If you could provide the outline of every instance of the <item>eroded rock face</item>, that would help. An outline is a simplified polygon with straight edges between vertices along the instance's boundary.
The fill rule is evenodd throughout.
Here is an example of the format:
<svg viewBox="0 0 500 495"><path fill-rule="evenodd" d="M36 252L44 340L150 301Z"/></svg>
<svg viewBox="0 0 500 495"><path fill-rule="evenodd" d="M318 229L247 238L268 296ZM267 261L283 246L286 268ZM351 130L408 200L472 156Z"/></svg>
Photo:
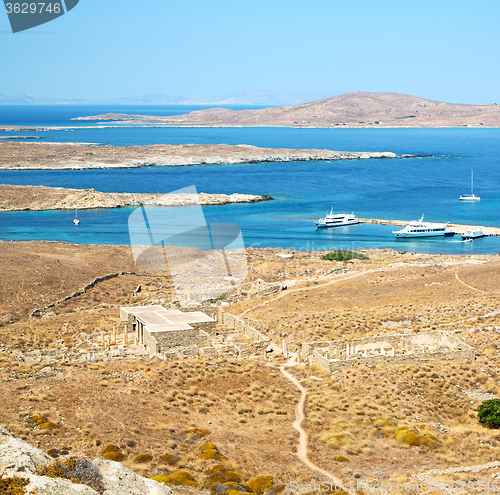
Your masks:
<svg viewBox="0 0 500 495"><path fill-rule="evenodd" d="M171 495L172 491L164 484L140 476L125 467L121 464L117 462L100 459L98 458L92 462L99 468L103 476L104 484L106 488L104 495L116 495L120 494L135 495Z"/></svg>
<svg viewBox="0 0 500 495"><path fill-rule="evenodd" d="M21 440L14 437L4 428L0 424L0 474L9 477L15 476L24 477L28 473L34 473L38 467L54 461L49 455Z"/></svg>
<svg viewBox="0 0 500 495"><path fill-rule="evenodd" d="M65 479L40 476L35 474L38 468L47 464L53 463L54 459L47 454L23 441L12 436L9 431L0 425L0 476L11 477L19 477L27 479L31 482L26 488L27 493L33 492L39 495L99 495L97 491L83 484L77 484ZM100 459L96 459L93 463L101 472L103 484L106 489L103 495L171 495L172 491L165 485L138 475L119 463Z"/></svg>
<svg viewBox="0 0 500 495"><path fill-rule="evenodd" d="M69 480L58 478L52 478L30 474L29 476L23 475L23 477L29 478L30 484L26 486L26 493L34 492L37 495L99 495L99 493L86 485L73 483ZM113 492L113 495L117 492Z"/></svg>

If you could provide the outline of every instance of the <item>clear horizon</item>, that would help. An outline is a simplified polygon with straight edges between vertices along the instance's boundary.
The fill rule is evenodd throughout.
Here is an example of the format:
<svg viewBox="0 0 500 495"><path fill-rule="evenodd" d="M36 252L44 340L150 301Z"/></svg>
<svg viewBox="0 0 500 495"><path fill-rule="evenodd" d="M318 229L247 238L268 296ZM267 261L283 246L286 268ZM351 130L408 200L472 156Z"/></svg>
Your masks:
<svg viewBox="0 0 500 495"><path fill-rule="evenodd" d="M224 0L209 4L196 0L179 3L139 3L128 0L110 0L98 4L89 0L82 0L71 12L51 22L28 31L12 34L6 12L0 15L0 64L3 76L0 80L0 94L11 96L28 95L32 97L93 100L127 98L151 94L178 95L189 98L205 98L215 95L261 91L282 93L301 92L336 95L353 91L396 92L440 101L477 104L493 103L500 100L498 52L500 33L495 22L500 14L500 4L495 0L486 0L480 3L422 0L415 9L414 4L391 0L376 4L367 0L345 2L330 0L314 0L307 2L275 0L271 5L261 0L234 2Z"/></svg>

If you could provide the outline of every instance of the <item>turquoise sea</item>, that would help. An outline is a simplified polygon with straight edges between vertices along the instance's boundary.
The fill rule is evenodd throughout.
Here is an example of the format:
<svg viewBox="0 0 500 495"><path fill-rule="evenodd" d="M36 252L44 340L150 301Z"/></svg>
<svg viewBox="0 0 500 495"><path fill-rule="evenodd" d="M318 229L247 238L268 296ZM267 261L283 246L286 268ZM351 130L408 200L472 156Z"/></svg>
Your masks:
<svg viewBox="0 0 500 495"><path fill-rule="evenodd" d="M310 250L317 249L383 248L430 253L467 254L500 252L500 239L490 237L463 244L459 238L406 240L396 239L391 232L394 227L366 224L338 229L317 230L311 219L323 216L333 207L335 212L353 212L360 218L416 220L424 213L427 221L500 227L500 129L474 128L408 129L180 128L131 128L117 126L112 128L20 133L20 135L40 136L42 142L80 142L117 145L172 144L194 143L205 144L247 144L270 147L330 149L348 151L392 151L398 154L424 155L420 158L347 161L281 163L178 167L151 167L124 170L48 171L0 171L0 183L86 188L109 192L169 192L195 184L199 192L269 194L276 200L261 203L203 207L208 222L234 223L240 227L247 246ZM72 222L74 212L64 211L0 213L0 240L54 240L88 244L130 244L127 221L134 208L79 211L80 225L76 228ZM194 107L152 107L0 106L0 124L63 126L95 125L93 122L71 121L71 117L112 112L160 115L170 115L192 111ZM476 193L482 196L481 202L468 204L458 202L460 194L470 191L470 169L474 170Z"/></svg>

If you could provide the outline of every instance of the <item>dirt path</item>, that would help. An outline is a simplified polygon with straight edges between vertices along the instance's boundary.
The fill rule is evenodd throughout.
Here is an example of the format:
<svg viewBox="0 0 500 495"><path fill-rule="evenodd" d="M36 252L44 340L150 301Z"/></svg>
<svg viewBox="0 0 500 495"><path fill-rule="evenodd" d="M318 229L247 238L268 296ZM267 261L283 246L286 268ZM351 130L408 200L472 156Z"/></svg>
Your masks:
<svg viewBox="0 0 500 495"><path fill-rule="evenodd" d="M297 454L300 460L310 469L332 481L336 485L341 486L342 482L339 478L317 466L309 460L307 451L309 438L307 434L301 425L304 419L304 406L307 395L307 391L294 376L285 370L286 367L293 366L296 364L296 357L290 359L287 363L281 366L280 370L284 376L296 386L301 392L301 397L297 406L296 411L297 418L293 424L294 429L298 431L300 436L299 442L299 446Z"/></svg>
<svg viewBox="0 0 500 495"><path fill-rule="evenodd" d="M472 290L486 294L487 292L472 286L466 283L459 278L458 273L459 272L455 271L455 276L458 282L459 282L468 288Z"/></svg>

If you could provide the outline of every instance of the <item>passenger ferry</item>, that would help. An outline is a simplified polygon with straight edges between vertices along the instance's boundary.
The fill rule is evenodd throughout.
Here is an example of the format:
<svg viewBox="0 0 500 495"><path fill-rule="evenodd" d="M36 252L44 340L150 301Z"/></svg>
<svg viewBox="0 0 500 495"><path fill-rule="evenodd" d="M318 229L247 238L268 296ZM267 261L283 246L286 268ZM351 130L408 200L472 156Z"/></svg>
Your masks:
<svg viewBox="0 0 500 495"><path fill-rule="evenodd" d="M353 225L360 223L354 214L333 214L333 207L330 213L325 218L319 219L315 223L318 228L322 228L337 227Z"/></svg>
<svg viewBox="0 0 500 495"><path fill-rule="evenodd" d="M434 225L424 222L423 223L424 214L419 221L412 221L403 229L396 231L391 231L399 238L427 237L444 236L454 236L455 232L451 230L445 225Z"/></svg>

